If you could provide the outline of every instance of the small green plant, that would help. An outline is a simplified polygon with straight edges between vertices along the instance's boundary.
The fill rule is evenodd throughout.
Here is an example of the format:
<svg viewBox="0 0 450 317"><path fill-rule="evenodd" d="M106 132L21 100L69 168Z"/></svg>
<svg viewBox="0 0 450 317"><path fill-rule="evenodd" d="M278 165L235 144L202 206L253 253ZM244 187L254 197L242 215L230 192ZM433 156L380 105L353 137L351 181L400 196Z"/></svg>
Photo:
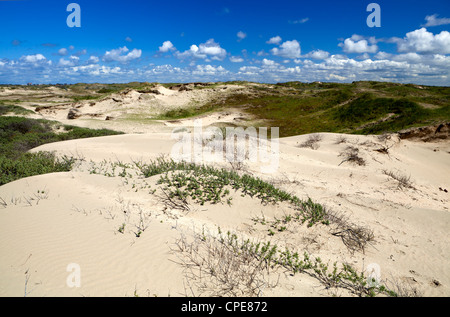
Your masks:
<svg viewBox="0 0 450 317"><path fill-rule="evenodd" d="M348 290L359 296L374 296L378 294L383 294L389 296L397 296L397 293L390 289L386 286L378 283L374 286L374 283L368 283L368 279L363 272L357 272L350 264L344 263L340 269L335 261L331 267L319 257L312 258L307 252L304 252L303 257L287 248L281 251L277 245L272 245L271 242L253 242L248 239L241 241L236 234L232 234L228 232L225 238L220 231L218 241L232 246L235 251L237 256L240 254L251 254L264 261L269 269L277 266L281 266L287 269L294 274L299 273L306 273L316 278L322 283L328 287L343 288Z"/></svg>
<svg viewBox="0 0 450 317"><path fill-rule="evenodd" d="M119 227L118 232L123 234L125 229L126 224L125 223L121 223L123 224Z"/></svg>

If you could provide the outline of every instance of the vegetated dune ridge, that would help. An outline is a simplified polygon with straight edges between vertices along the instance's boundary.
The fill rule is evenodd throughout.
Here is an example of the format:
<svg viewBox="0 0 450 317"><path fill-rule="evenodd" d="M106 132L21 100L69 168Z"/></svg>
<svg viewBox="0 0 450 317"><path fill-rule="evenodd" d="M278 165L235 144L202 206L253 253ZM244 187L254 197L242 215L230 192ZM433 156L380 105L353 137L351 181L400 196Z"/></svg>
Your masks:
<svg viewBox="0 0 450 317"><path fill-rule="evenodd" d="M0 89L0 102L5 98L5 102L12 101L18 103L25 108L37 114L27 116L33 118L42 118L50 120L56 120L62 123L92 128L112 128L129 133L142 133L160 131L166 126L166 131L171 131L173 126L186 125L187 121L180 125L179 120L158 120L159 117L170 111L175 111L181 109L192 109L200 107L214 100L233 94L251 94L247 86L237 85L221 85L197 83L185 85L175 85L168 88L158 84L149 84L144 88L139 90L128 88L110 94L99 94L91 91L81 92L88 95L79 94L53 86L37 90L32 90L25 88L10 89L6 88ZM204 124L215 122L231 123L236 122L241 122L244 116L243 112L227 109L226 111L203 116ZM247 113L245 119L249 120Z"/></svg>
<svg viewBox="0 0 450 317"><path fill-rule="evenodd" d="M56 151L59 155L68 154L79 158L79 163L73 171L36 176L18 180L0 187L0 296L207 296L211 295L240 296L347 296L355 294L345 288L329 287L310 274L293 272L279 267L268 268L254 262L239 265L239 255L230 256L214 244L214 237L227 236L227 232L235 234L240 241L270 241L272 245L319 257L332 268L333 262L350 264L359 271L379 267L381 281L393 289L425 296L450 296L449 200L450 146L448 139L426 142L399 138L397 134L382 137L323 133L280 138L280 166L274 174L261 174L258 163L246 162L242 172L258 176L304 200L310 199L339 214L345 215L350 222L373 231L373 239L361 250L352 250L344 243L341 235L320 222L308 228L307 223L286 223L285 227L268 225L294 212L286 203L263 204L256 198L231 189L231 205L224 202L199 204L188 198L189 210L172 209L164 199L159 175L143 178L131 162L145 162L170 153L175 142L169 132L133 134L66 141L44 145L32 150ZM80 267L80 287L69 287L72 280L70 266L73 262ZM349 159L348 151L355 148L360 161Z"/></svg>
<svg viewBox="0 0 450 317"><path fill-rule="evenodd" d="M380 134L387 131L395 132L408 127L429 125L449 121L449 109L450 87L423 86L369 81L348 83L307 83L295 82L272 84L245 82L196 83L182 84L137 83L119 84L94 84L18 86L8 86L0 87L0 107L4 108L12 104L32 113L28 117L56 120L66 124L92 128L110 128L128 133L158 132L165 127L165 131L170 132L173 126L192 124L192 118L202 117L205 124L213 123L220 126L271 126L280 127L280 133L282 137L318 132L371 134Z"/></svg>
<svg viewBox="0 0 450 317"><path fill-rule="evenodd" d="M116 129L128 133L124 135L73 140L43 145L31 151L52 151L77 158L76 167L70 172L41 175L18 180L0 187L0 296L330 296L367 295L345 284L332 285L311 270L293 273L291 269L263 261L242 251L245 242L276 245L278 253L288 249L303 258L304 252L328 265L328 272L333 272L333 263L351 265L359 272L378 272L379 282L401 295L446 296L450 295L449 256L449 162L450 148L448 123L381 136L328 133L308 134L281 138L279 167L274 174L261 173L260 164L247 161L242 166L225 163L214 165L257 177L305 201L309 199L324 206L342 225L293 221L296 210L286 202L262 203L259 197L228 187L229 192L220 202L200 204L196 198L187 197L185 205L174 205L165 195L161 175L145 176L138 167L163 155L168 159L176 141L171 133L191 130L198 117L204 125L250 126L261 122L259 107L273 111L272 105L287 97L304 99L295 99L299 108L312 118L348 105L356 108L357 94L369 91L379 97L411 95L429 108L433 120L445 114L445 88L416 87L385 83L362 83L351 84L355 91L342 93L331 84L303 84L267 85L250 83L161 85L157 84L128 84L133 88L79 84L69 87L12 87L0 88L0 101L16 104L35 113L25 116L54 120L83 127ZM402 119L402 113L381 113L378 117L357 121L352 132ZM316 97L329 102L328 108L317 105L317 112L309 113L308 106ZM81 269L79 287L69 287L73 282L73 264ZM364 245L349 233L372 233ZM220 241L236 242L234 236L242 244L238 250ZM378 103L366 96L369 106Z"/></svg>

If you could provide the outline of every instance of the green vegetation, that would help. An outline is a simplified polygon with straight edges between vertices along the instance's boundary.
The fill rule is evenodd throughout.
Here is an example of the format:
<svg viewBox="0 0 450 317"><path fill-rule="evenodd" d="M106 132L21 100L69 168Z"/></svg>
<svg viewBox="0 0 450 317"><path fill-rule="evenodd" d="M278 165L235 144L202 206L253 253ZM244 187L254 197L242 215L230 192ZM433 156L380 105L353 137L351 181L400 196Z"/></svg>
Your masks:
<svg viewBox="0 0 450 317"><path fill-rule="evenodd" d="M225 237L219 230L218 242L231 246L236 256L249 255L253 256L265 262L267 267L272 268L279 266L283 267L293 274L300 273L305 273L316 278L329 289L329 287L346 289L360 296L367 296L371 297L380 294L396 297L398 294L373 279L368 278L363 272L359 272L349 264L344 263L341 268L338 268L338 262L333 262L331 271L329 263L326 263L319 257L312 258L306 251L302 256L295 252L287 248L283 250L276 245L269 242L254 242L249 239L245 240L239 239L237 235L228 231Z"/></svg>
<svg viewBox="0 0 450 317"><path fill-rule="evenodd" d="M15 159L11 159L3 155L0 155L0 186L21 178L37 175L56 172L70 171L71 168L74 162L74 158L65 157L57 159L53 153L43 152L36 153L25 153L17 158Z"/></svg>
<svg viewBox="0 0 450 317"><path fill-rule="evenodd" d="M35 113L32 111L16 105L5 105L1 103L0 104L0 116L2 116L6 114L11 113L19 115L23 115L32 114Z"/></svg>
<svg viewBox="0 0 450 317"><path fill-rule="evenodd" d="M76 102L86 100L95 100L99 99L102 95L96 95L98 96L92 95L76 95L71 97L75 103Z"/></svg>
<svg viewBox="0 0 450 317"><path fill-rule="evenodd" d="M206 85L192 85L194 89L216 88L222 85L241 85L243 89L217 96L215 99L205 104L197 104L182 108L170 110L151 119L174 120L202 115L216 111L231 109L238 109L247 114L248 121L237 123L243 126L252 125L268 127L280 127L280 137L319 132L351 133L360 134L379 134L396 131L409 127L430 125L450 120L450 87L421 86L410 84L401 84L385 82L365 81L349 83L314 83L291 82L272 84L259 84L241 81L211 83ZM158 84L146 82L133 82L121 84L90 84L82 83L71 85L58 85L56 86L71 93L69 98L75 101L99 99L113 93L118 93L126 89L134 89L142 93L154 91ZM35 86L24 86L26 89L35 90L51 87L48 85L39 85ZM0 106L0 114L6 111L19 113L21 109L15 108L6 109ZM167 88L178 85L177 83L165 83L161 85ZM19 86L9 85L8 88L13 89Z"/></svg>
<svg viewBox="0 0 450 317"><path fill-rule="evenodd" d="M178 251L184 254L183 263L195 279L191 282L203 285L208 283L208 278L217 283L211 283L215 296L260 296L265 287L276 287L277 284L270 283L267 277L270 271L280 268L292 276L296 274L306 274L318 280L327 290L334 291L344 289L355 295L369 297L380 295L393 297L402 296L411 296L417 294L412 290L404 289L395 284L389 288L387 281L382 281L357 270L349 263L325 262L319 257L315 257L305 251L301 254L294 250L277 245L270 241L258 241L240 238L236 234L229 231L225 234L218 227L218 234L214 235L202 233L196 235L193 242L187 242L183 235L177 243ZM198 275L196 270L203 273Z"/></svg>
<svg viewBox="0 0 450 317"><path fill-rule="evenodd" d="M119 134L121 133L105 129L99 130L94 130L66 125L51 121L38 119L32 119L21 117L8 117L0 116L0 185L25 177L47 173L65 171L69 171L75 160L67 157L57 158L54 154L41 152L33 153L27 153L27 151L43 144L60 141L83 138ZM61 127L63 128L63 132L53 132Z"/></svg>
<svg viewBox="0 0 450 317"><path fill-rule="evenodd" d="M264 204L282 202L286 202L292 205L296 211L295 217L303 223L307 222L309 227L317 223L329 224L327 210L321 205L310 200L304 201L296 196L284 191L261 179L247 174L240 175L236 172L222 168L220 169L209 166L199 165L193 163L177 162L161 158L148 164L136 163L144 177L148 177L161 174L158 183L165 185L164 190L169 201L174 202L174 198L177 205L183 206L187 206L186 199L189 197L198 204L203 205L207 202L212 204L223 203L231 204L230 192L239 190L242 196L248 196L257 198Z"/></svg>
<svg viewBox="0 0 450 317"><path fill-rule="evenodd" d="M376 98L369 94L365 94L348 104L334 110L333 116L338 122L344 125L347 129L354 130L363 134L377 134L385 132L392 132L400 130L413 125L418 122L422 122L435 117L436 110L432 109L426 109L411 101L405 98L398 99L386 98ZM366 127L362 128L357 128L368 122L377 122L374 124L370 124ZM448 112L449 105L445 106Z"/></svg>
<svg viewBox="0 0 450 317"><path fill-rule="evenodd" d="M186 109L175 109L164 114L160 119L177 119L199 115L209 112L224 110L228 108L237 108L249 114L258 125L265 126L280 127L280 137L319 132L326 132L368 134L380 134L388 132L394 132L408 127L428 125L450 120L450 87L442 87L422 86L377 82L355 82L351 84L325 83L311 83L289 82L272 85L247 85L248 91L234 93L203 105Z"/></svg>

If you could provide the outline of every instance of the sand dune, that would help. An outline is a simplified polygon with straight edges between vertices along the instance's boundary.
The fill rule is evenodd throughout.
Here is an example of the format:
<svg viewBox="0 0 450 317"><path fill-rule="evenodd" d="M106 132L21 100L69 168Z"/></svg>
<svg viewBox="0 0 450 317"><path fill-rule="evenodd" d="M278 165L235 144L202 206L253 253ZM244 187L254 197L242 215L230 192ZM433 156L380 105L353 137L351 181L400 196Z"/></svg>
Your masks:
<svg viewBox="0 0 450 317"><path fill-rule="evenodd" d="M190 120L182 120L166 121L153 119L169 111L177 109L195 107L236 92L248 92L248 87L237 85L219 85L215 88L193 89L193 84L183 91L177 87L170 89L160 85L144 91L138 91L129 88L117 93L113 93L99 99L89 99L76 102L57 103L49 97L67 94L64 90L55 94L55 89L48 91L49 96L45 97L44 90L41 102L34 102L30 107L27 102L22 102L22 105L36 111L37 115L33 116L61 122L67 124L95 128L109 128L113 125L114 129L130 133L144 133L160 131L165 125L170 133L172 126L189 125ZM204 120L210 122L223 122L228 123L242 121L243 115L237 111L228 111L223 113L204 116ZM26 90L17 90L16 95L22 99L31 98L37 98L33 93ZM11 98L11 90L5 88L2 94Z"/></svg>
<svg viewBox="0 0 450 317"><path fill-rule="evenodd" d="M0 296L185 296L214 294L218 285L208 285L207 279L193 278L182 264L176 242L183 238L192 239L194 233L214 236L218 230L237 232L240 236L268 241L312 254L330 262L349 263L362 271L374 264L379 265L381 278L418 290L423 296L446 296L450 294L449 255L450 197L449 166L450 145L447 141L428 142L401 140L396 136L383 140L374 136L345 136L345 140L338 134L322 133L314 149L300 146L311 136L305 135L280 139L280 159L278 171L273 174L261 174L257 163L246 162L245 170L305 199L310 198L332 210L343 213L353 222L373 230L375 241L362 252L352 252L322 224L308 228L305 224L270 236L254 220L262 215L268 219L279 218L291 212L287 205L262 205L257 200L234 193L233 204L201 205L191 203L189 212L168 210L156 193L158 175L147 179L135 176L130 168L127 177L109 177L100 171L113 162L129 163L154 159L163 154L168 155L176 141L166 132L144 134L132 134L68 141L44 145L32 151L43 150L72 155L81 160L72 172L41 175L19 180L0 187L0 227L0 251L3 255L0 261ZM273 269L268 276L261 277L265 284L259 296L346 296L351 294L344 290L328 289L316 279L305 274L291 275L282 270ZM71 262L79 265L81 272L80 287L68 287L67 280L71 273L66 269ZM342 154L348 146L356 147L365 164L360 166L344 160ZM397 181L385 174L388 170L409 177L411 187L401 187ZM136 231L144 221L147 227L138 238ZM388 153L376 151L388 147ZM120 232L119 228L125 223L125 228Z"/></svg>

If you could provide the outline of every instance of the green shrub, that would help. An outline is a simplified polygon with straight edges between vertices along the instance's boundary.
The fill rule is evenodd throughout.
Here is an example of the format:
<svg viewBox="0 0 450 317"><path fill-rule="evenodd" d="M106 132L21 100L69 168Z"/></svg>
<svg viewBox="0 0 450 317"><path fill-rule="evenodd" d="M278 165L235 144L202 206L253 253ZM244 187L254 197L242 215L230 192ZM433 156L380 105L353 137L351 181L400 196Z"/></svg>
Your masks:
<svg viewBox="0 0 450 317"><path fill-rule="evenodd" d="M8 117L0 116L0 185L25 177L54 172L69 171L75 160L65 157L61 159L56 158L54 154L45 152L31 153L26 153L31 149L44 144L54 142L75 139L119 134L123 133L105 129L95 130L71 126L63 126L65 131L61 133L54 132L54 128L60 125L58 122L38 119L32 119L21 117Z"/></svg>
<svg viewBox="0 0 450 317"><path fill-rule="evenodd" d="M74 162L74 158L63 157L62 159L56 158L53 153L45 152L39 152L35 153L26 153L14 159L7 158L6 156L0 155L0 186L18 179L31 176L55 172L70 171Z"/></svg>
<svg viewBox="0 0 450 317"><path fill-rule="evenodd" d="M4 115L8 113L20 114L24 115L29 114L33 114L34 112L32 111L19 106L13 105L8 105L0 104L0 115Z"/></svg>
<svg viewBox="0 0 450 317"><path fill-rule="evenodd" d="M364 134L373 134L385 132L394 132L407 127L417 122L429 115L429 111L420 106L414 102L406 99L376 98L369 94L364 95L344 106L335 109L334 114L334 118L345 125L350 128L355 128L360 125L382 119L387 120L369 126L361 131ZM389 118L386 117L390 114L394 115Z"/></svg>

